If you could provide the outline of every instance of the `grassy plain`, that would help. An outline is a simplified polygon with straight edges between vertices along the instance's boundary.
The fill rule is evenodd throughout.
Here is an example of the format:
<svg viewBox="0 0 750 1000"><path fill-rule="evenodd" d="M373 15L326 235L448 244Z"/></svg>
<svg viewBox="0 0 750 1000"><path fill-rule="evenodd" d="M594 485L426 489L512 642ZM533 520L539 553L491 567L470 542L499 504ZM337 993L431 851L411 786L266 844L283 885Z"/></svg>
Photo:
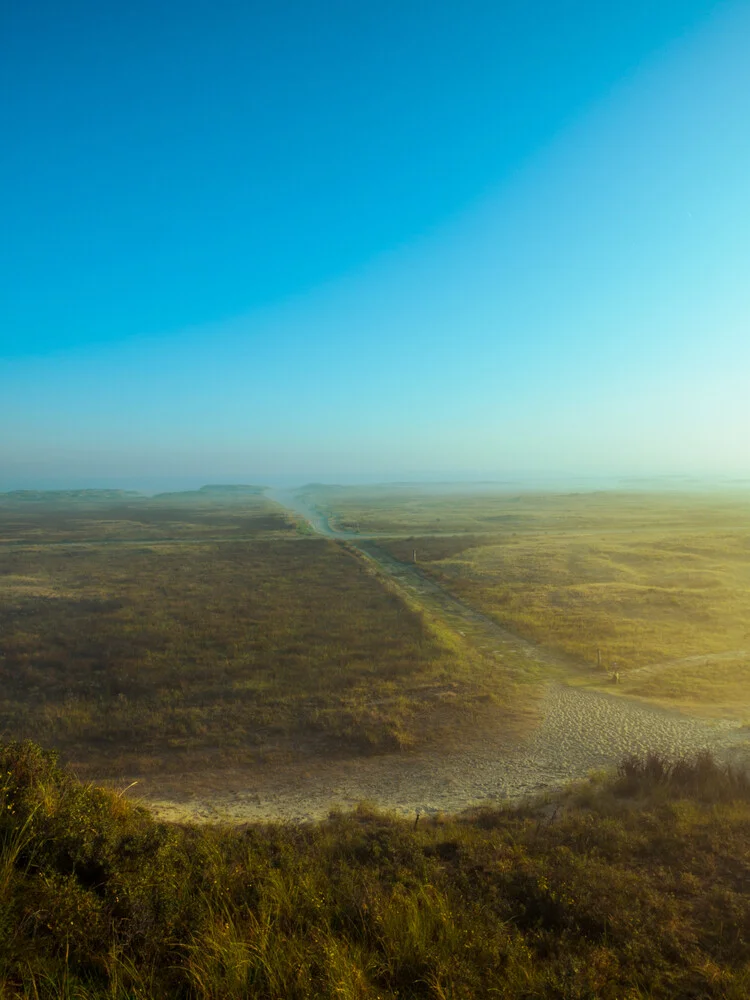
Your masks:
<svg viewBox="0 0 750 1000"><path fill-rule="evenodd" d="M423 617L386 588L357 555L328 540L308 537L276 507L257 493L214 490L149 499L123 495L6 496L0 500L0 736L37 739L56 747L86 775L156 774L294 758L297 753L342 754L392 750L443 737L487 709L500 682L459 641L443 640Z"/></svg>
<svg viewBox="0 0 750 1000"><path fill-rule="evenodd" d="M55 767L54 760L34 746L0 745L0 997L40 1000L178 1000L472 1000L492 997L507 1000L659 1000L680 997L743 1000L750 994L749 791L745 776L729 773L706 758L669 765L657 758L624 762L617 777L572 789L551 802L452 818L423 819L417 825L363 809L348 816L334 815L325 823L305 826L181 827L160 823L113 791L81 785Z"/></svg>
<svg viewBox="0 0 750 1000"><path fill-rule="evenodd" d="M729 717L739 719L747 724L750 719L750 654L745 654L716 661L706 660L702 662L688 663L681 661L652 673L647 671L621 676L620 691L625 695L668 704L696 715Z"/></svg>
<svg viewBox="0 0 750 1000"><path fill-rule="evenodd" d="M161 540L205 540L294 534L294 527L279 509L263 497L262 487L234 487L207 486L199 490L146 497L137 493L115 490L43 491L17 491L0 495L0 543L62 543L123 542Z"/></svg>
<svg viewBox="0 0 750 1000"><path fill-rule="evenodd" d="M750 493L685 493L597 492L573 494L532 494L483 491L440 493L439 489L380 488L319 491L315 500L331 512L331 522L381 536L379 544L400 560L411 562L416 549L419 568L461 598L519 635L568 655L584 664L595 665L600 650L604 670L621 672L620 691L696 710L728 712L746 717L750 708ZM687 663L636 673L636 669L686 659ZM715 659L726 652L734 652L734 659Z"/></svg>

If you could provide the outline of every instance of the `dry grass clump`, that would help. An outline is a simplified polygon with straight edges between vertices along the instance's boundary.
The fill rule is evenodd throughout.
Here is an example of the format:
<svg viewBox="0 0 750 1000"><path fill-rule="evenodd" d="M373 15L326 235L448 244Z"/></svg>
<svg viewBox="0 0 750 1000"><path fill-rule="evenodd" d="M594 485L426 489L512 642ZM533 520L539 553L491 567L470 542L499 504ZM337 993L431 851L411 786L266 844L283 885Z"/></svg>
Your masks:
<svg viewBox="0 0 750 1000"><path fill-rule="evenodd" d="M672 757L652 752L644 756L633 755L621 761L617 769L617 780L613 786L615 794L633 796L653 793L656 788L666 789L670 795L676 792L707 803L750 798L750 777L746 770L728 765L720 766L710 752L704 751L692 758Z"/></svg>
<svg viewBox="0 0 750 1000"><path fill-rule="evenodd" d="M183 998L187 1000L313 1000L388 1000L561 997L594 1000L694 997L739 1000L750 990L750 955L747 834L750 823L748 782L710 760L664 762L654 758L624 763L618 777L576 789L553 803L408 823L364 809L316 825L195 828L161 824L111 791L81 785L56 767L54 757L31 744L0 745L0 989L5 998Z"/></svg>

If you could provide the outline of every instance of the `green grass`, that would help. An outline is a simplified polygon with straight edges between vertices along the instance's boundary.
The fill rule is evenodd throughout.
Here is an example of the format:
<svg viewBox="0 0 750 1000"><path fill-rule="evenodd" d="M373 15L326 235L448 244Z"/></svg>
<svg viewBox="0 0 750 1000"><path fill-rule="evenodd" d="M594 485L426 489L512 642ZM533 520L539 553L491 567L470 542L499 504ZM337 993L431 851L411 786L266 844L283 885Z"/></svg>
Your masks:
<svg viewBox="0 0 750 1000"><path fill-rule="evenodd" d="M53 757L31 744L0 745L0 996L7 998L130 998L338 1000L469 1000L473 998L607 1000L686 997L740 1000L750 992L749 791L747 779L718 766L710 758L670 763L655 757L624 762L617 777L586 783L548 803L409 823L363 809L310 826L181 827L160 823L113 791L82 785L56 767Z"/></svg>
<svg viewBox="0 0 750 1000"><path fill-rule="evenodd" d="M504 681L496 667L491 675L481 661L386 588L357 555L325 539L298 536L296 526L260 497L232 497L225 503L202 493L179 500L136 501L126 512L92 500L16 501L0 518L0 632L0 736L37 739L41 734L84 774L106 777L256 765L304 755L358 754L398 750L442 738L471 722ZM132 540L136 531L169 534L167 541Z"/></svg>

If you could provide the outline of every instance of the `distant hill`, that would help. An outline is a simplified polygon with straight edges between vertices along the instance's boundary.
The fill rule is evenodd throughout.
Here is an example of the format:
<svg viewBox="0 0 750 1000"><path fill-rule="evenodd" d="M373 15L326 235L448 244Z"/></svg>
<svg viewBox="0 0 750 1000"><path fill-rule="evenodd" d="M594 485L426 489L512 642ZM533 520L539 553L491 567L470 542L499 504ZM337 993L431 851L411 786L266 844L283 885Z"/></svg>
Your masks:
<svg viewBox="0 0 750 1000"><path fill-rule="evenodd" d="M318 483L313 482L305 484L296 489L295 492L300 493L308 492L339 491L346 489L343 485Z"/></svg>
<svg viewBox="0 0 750 1000"><path fill-rule="evenodd" d="M230 484L226 485L216 484L202 486L197 490L160 493L151 498L155 500L168 500L173 501L178 500L235 499L262 496L268 487L257 485L240 485Z"/></svg>
<svg viewBox="0 0 750 1000"><path fill-rule="evenodd" d="M237 485L231 484L229 485L205 485L200 488L199 492L204 493L240 493L261 494L268 488L264 486L254 485Z"/></svg>

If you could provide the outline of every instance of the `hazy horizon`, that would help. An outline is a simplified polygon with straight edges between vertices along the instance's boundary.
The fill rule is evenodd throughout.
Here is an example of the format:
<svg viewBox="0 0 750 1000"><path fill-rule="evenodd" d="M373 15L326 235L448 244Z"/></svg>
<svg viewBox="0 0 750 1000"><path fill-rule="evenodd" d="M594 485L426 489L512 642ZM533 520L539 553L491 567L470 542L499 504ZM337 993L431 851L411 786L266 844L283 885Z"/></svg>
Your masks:
<svg viewBox="0 0 750 1000"><path fill-rule="evenodd" d="M465 474L444 471L440 472L388 476L339 474L291 474L283 476L248 475L244 477L230 476L138 477L103 477L90 479L70 477L0 481L0 495L22 491L43 492L90 490L113 490L130 491L147 496L163 493L195 491L208 486L259 486L271 491L288 491L312 484L333 487L342 487L427 488L441 490L504 492L509 491L545 492L549 491L572 492L602 491L705 492L750 489L750 477L714 476L695 476L679 474L643 475L575 475L550 472L533 474Z"/></svg>

